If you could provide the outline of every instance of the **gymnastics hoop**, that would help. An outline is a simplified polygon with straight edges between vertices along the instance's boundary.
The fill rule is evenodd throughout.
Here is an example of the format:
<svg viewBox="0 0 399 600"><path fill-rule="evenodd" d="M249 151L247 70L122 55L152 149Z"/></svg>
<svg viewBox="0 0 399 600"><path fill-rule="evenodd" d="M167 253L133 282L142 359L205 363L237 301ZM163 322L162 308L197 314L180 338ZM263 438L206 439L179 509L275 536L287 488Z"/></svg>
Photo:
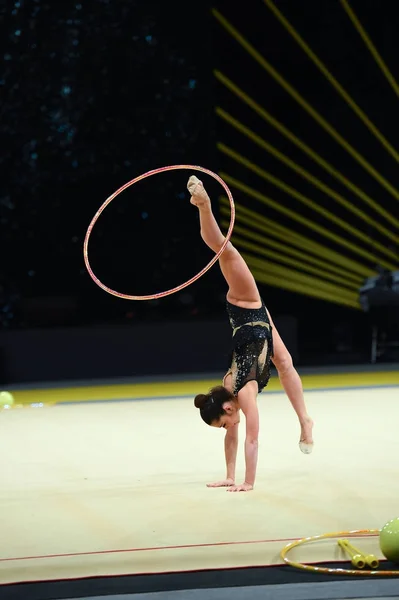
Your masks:
<svg viewBox="0 0 399 600"><path fill-rule="evenodd" d="M296 562L289 559L287 557L288 552L294 548L305 544L323 539L367 535L377 535L381 532L376 529L368 529L362 530L345 531L329 533L313 536L294 541L283 548L280 554L281 557L287 565L299 569L309 572L328 574L367 576L385 576L399 577L399 570L395 571L387 570L383 571L371 570L361 570L334 568L320 567Z"/></svg>
<svg viewBox="0 0 399 600"><path fill-rule="evenodd" d="M224 251L230 239L233 230L235 219L235 209L234 200L231 191L223 180L215 173L199 166L189 165L172 165L153 170L145 173L135 178L122 186L105 201L96 213L91 222L86 233L83 250L85 265L92 279L97 285L108 293L117 297L130 300L151 300L161 298L179 291L183 289L196 281L212 267L220 257ZM199 171L209 175L221 184L227 194L230 203L231 215L229 228L221 248L208 264L196 275L186 282L166 291L154 294L141 296L124 294L111 289L101 282L95 275L90 265L88 257L88 244L92 230L99 217L106 207L121 193L127 188L144 179L156 174L174 170L180 170L182 169Z"/></svg>

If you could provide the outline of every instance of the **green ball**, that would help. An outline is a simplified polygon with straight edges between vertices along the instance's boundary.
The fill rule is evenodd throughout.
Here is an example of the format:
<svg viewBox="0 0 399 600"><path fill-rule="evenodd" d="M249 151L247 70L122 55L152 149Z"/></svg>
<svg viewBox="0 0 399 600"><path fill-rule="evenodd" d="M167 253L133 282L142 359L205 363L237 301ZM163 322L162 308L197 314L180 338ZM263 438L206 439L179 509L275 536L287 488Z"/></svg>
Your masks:
<svg viewBox="0 0 399 600"><path fill-rule="evenodd" d="M10 392L6 391L2 391L1 393L0 391L0 407L11 406L14 404L14 400L13 396Z"/></svg>
<svg viewBox="0 0 399 600"><path fill-rule="evenodd" d="M393 519L386 523L384 527L381 529L379 538L380 540L380 547L382 552L386 559L392 562L399 564L399 517Z"/></svg>

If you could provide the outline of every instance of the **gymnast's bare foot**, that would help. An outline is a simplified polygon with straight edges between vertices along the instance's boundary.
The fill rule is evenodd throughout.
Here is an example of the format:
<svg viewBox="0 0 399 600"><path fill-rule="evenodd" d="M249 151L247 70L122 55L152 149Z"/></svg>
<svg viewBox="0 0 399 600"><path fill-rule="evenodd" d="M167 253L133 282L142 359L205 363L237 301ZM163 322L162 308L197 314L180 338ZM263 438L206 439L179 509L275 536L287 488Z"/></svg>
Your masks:
<svg viewBox="0 0 399 600"><path fill-rule="evenodd" d="M313 439L312 435L313 425L313 420L308 416L301 424L301 436L299 444L300 449L303 453L308 454L312 453L313 447Z"/></svg>
<svg viewBox="0 0 399 600"><path fill-rule="evenodd" d="M195 176L191 176L188 182L187 187L191 195L190 202L199 208L204 208L210 205L210 199L201 181Z"/></svg>

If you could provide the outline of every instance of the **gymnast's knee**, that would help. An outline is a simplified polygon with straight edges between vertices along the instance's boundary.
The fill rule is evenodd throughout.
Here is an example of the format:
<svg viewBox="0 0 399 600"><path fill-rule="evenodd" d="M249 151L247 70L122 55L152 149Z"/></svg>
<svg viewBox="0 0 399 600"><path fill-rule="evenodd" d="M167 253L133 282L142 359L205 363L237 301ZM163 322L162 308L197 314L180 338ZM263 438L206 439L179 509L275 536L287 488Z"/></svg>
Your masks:
<svg viewBox="0 0 399 600"><path fill-rule="evenodd" d="M275 355L273 358L273 362L278 372L279 376L284 375L290 371L293 367L293 361L291 356L289 352L285 352L281 355Z"/></svg>

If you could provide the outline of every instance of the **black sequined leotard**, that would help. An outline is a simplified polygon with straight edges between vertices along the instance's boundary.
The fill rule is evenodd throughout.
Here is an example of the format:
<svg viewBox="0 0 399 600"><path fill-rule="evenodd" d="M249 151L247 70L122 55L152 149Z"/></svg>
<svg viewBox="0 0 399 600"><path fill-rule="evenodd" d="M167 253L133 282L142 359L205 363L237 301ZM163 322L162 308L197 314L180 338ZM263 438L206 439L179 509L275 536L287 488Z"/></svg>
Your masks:
<svg viewBox="0 0 399 600"><path fill-rule="evenodd" d="M262 305L259 309L242 308L227 301L227 311L233 332L232 341L232 349L228 371L232 374L233 382L233 392L235 396L249 380L257 380L259 392L266 386L270 378L270 362L273 355L272 327L263 300Z"/></svg>

